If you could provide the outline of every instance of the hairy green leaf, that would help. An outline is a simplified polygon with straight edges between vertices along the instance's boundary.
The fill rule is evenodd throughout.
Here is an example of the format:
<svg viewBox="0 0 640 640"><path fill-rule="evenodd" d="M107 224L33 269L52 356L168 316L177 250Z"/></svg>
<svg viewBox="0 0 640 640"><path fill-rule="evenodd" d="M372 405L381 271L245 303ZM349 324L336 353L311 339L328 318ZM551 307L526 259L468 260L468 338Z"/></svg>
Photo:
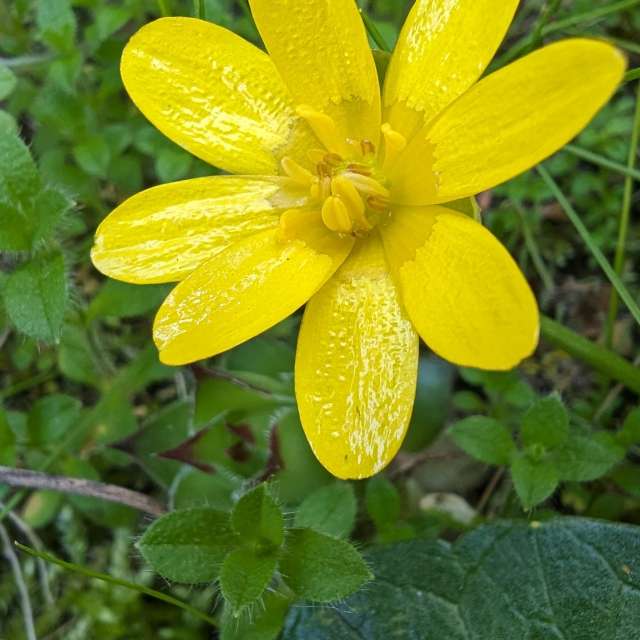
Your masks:
<svg viewBox="0 0 640 640"><path fill-rule="evenodd" d="M509 431L503 424L494 419L480 415L467 418L458 422L451 427L449 432L455 443L468 454L488 464L499 465L508 464L515 450L515 446Z"/></svg>
<svg viewBox="0 0 640 640"><path fill-rule="evenodd" d="M355 493L351 484L344 482L336 482L319 489L307 497L299 507L294 520L295 526L301 528L311 528L321 533L340 538L347 538L354 526L357 508Z"/></svg>
<svg viewBox="0 0 640 640"><path fill-rule="evenodd" d="M229 553L223 563L220 576L220 586L223 596L232 609L237 612L258 600L270 582L277 567L277 557L274 553L266 555L262 555L245 548L241 548Z"/></svg>
<svg viewBox="0 0 640 640"><path fill-rule="evenodd" d="M231 528L228 513L206 508L196 508L173 512L158 519L146 530L137 545L145 559L157 573L170 580L189 584L213 581L217 578L224 558L236 545L239 540Z"/></svg>
<svg viewBox="0 0 640 640"><path fill-rule="evenodd" d="M345 597L354 592L373 577L359 552L349 543L325 535L311 529L292 529L288 533L280 564L280 571L286 583L299 597L318 602L331 602Z"/></svg>
<svg viewBox="0 0 640 640"><path fill-rule="evenodd" d="M33 338L49 342L55 342L59 340L68 297L64 260L61 253L42 254L18 268L8 277L3 290L3 294L6 310L11 320L19 331Z"/></svg>

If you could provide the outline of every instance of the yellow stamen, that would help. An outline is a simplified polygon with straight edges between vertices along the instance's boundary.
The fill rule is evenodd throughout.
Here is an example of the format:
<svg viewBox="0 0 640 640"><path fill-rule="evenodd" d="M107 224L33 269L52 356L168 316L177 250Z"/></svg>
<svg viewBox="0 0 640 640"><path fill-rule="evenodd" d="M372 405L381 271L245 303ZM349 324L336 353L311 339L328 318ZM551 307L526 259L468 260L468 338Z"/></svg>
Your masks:
<svg viewBox="0 0 640 640"><path fill-rule="evenodd" d="M310 186L314 179L313 173L304 168L295 161L289 157L282 157L281 164L282 168L286 175L294 181L304 186Z"/></svg>
<svg viewBox="0 0 640 640"><path fill-rule="evenodd" d="M358 191L366 195L375 196L380 196L384 198L390 198L390 191L387 189L375 179L371 177L357 173L350 172L342 175L351 181Z"/></svg>
<svg viewBox="0 0 640 640"><path fill-rule="evenodd" d="M299 105L296 109L297 114L306 121L327 150L342 156L346 155L347 147L346 140L341 138L333 119L325 114L315 110L311 107L307 105Z"/></svg>
<svg viewBox="0 0 640 640"><path fill-rule="evenodd" d="M322 218L324 223L327 228L333 231L343 233L351 233L353 229L353 225L347 206L339 196L330 196L325 201L322 208Z"/></svg>
<svg viewBox="0 0 640 640"><path fill-rule="evenodd" d="M342 176L338 176L332 180L331 187L332 194L339 197L346 207L350 218L354 226L361 230L370 230L371 226L368 221L365 215L366 206L360 194L352 182Z"/></svg>
<svg viewBox="0 0 640 640"><path fill-rule="evenodd" d="M390 168L407 145L407 141L405 137L393 129L389 123L382 124L381 131L385 141L385 150L383 166L383 170L387 170Z"/></svg>

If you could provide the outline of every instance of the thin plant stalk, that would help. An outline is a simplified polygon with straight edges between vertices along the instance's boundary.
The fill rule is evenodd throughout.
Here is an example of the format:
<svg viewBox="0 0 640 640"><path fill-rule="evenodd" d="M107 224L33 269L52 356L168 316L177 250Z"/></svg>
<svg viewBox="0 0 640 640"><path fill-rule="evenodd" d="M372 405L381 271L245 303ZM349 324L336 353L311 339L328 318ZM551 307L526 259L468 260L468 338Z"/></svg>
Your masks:
<svg viewBox="0 0 640 640"><path fill-rule="evenodd" d="M614 268L617 275L622 278L624 269L627 240L630 222L634 183L633 177L628 175L625 180L623 200L619 224L619 230L614 261ZM640 83L638 83L634 121L627 164L627 168L631 170L635 169L640 133ZM614 289L611 293L609 307L609 311L605 331L605 344L610 348L613 340L613 327L618 314L619 302L618 292Z"/></svg>
<svg viewBox="0 0 640 640"><path fill-rule="evenodd" d="M87 577L94 578L113 585L123 587L144 594L185 610L190 614L206 622L212 626L217 627L216 620L198 609L183 601L145 586L98 572L83 566L63 560L49 553L36 550L16 542L15 546L22 551L27 554L59 566L67 570Z"/></svg>
<svg viewBox="0 0 640 640"><path fill-rule="evenodd" d="M611 160L605 157L572 144L568 144L562 149L584 160L619 173L623 175L632 177L636 180L640 180L640 171L634 168L629 167Z"/></svg>

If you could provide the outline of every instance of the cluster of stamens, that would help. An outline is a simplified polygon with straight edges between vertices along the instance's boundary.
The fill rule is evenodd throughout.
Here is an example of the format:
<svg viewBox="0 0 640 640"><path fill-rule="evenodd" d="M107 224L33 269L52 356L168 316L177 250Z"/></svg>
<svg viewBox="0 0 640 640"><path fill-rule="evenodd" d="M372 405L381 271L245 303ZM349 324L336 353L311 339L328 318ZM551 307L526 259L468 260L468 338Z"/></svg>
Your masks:
<svg viewBox="0 0 640 640"><path fill-rule="evenodd" d="M375 144L369 140L354 140L341 138L333 120L325 114L313 110L305 106L300 106L297 113L306 120L326 149L313 149L308 155L310 165L315 168L315 173L288 157L282 158L282 172L300 187L307 189L312 202L318 206L325 226L333 232L358 236L365 235L389 213L390 193L385 173L406 145L406 139L386 124L382 127L384 154L378 154ZM291 216L284 215L281 223L286 225Z"/></svg>

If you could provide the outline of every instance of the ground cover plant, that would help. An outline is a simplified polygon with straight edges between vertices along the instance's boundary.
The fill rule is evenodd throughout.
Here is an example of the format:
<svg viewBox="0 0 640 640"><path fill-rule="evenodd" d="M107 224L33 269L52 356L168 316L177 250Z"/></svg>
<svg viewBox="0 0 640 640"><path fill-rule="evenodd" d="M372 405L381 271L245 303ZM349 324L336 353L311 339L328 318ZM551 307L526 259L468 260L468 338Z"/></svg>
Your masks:
<svg viewBox="0 0 640 640"><path fill-rule="evenodd" d="M446 83L430 84L435 64L402 66L391 56L413 2L362 0L356 22L334 19L352 0L299 3L232 0L0 0L0 639L370 639L635 638L640 627L640 379L638 352L638 146L640 131L640 0L521 0L482 12L487 2L453 2L467 12L455 32L481 47L441 47L451 67ZM286 118L265 100L270 148L280 149L282 130L297 118L310 128L274 162L259 135L247 145L218 111L213 138L201 126L214 106L243 100L246 85L229 80L230 93L198 94L177 119L166 109L161 74L186 60L205 60L210 42L222 47L232 33L270 52L276 62L297 61L282 77L312 101L316 77L338 84L356 68L364 96L388 82L387 98L411 88L419 112L440 113L449 103L420 87L455 91L467 64L488 76L520 59L536 60L527 73L544 84L548 100L520 99L521 112L487 137L476 132L462 97L429 131L432 139L455 150L436 185L429 183L427 145L409 144L420 123L398 107L386 112L387 123L365 109L350 121L357 148L345 147L335 127L340 124L339 101L330 117L302 99ZM181 308L182 296L209 281L225 290L219 262L191 286L190 252L160 242L167 223L157 212L195 198L164 190L151 202L138 199L156 185L199 179L198 185L231 184L225 173L275 174L299 191L282 193L257 232L297 243L317 221L331 235L331 274L325 259L297 278L296 261L312 259L296 244L278 281L251 293L261 304L227 315L217 301ZM474 237L463 256L500 256L471 268L452 305L447 274L459 268L453 259L421 295L435 262L393 262L394 247L424 243L417 223L391 234L384 219L390 207L411 207L417 198L455 211L433 213L436 224ZM296 144L312 133L324 146L317 176L308 173ZM421 0L406 24L422 14L444 15L444 0ZM229 216L250 206L235 187L222 200ZM489 24L507 24L516 15L494 59ZM291 214L309 192L323 202L314 214ZM338 44L302 55L328 28ZM201 226L195 237L217 251L215 227ZM360 405L344 394L345 378L367 393ZM199 78L181 72L179 88L192 96ZM384 244L357 248L380 225ZM564 69L553 51L571 51L576 63ZM373 50L374 65L359 57L357 39ZM380 147L384 177L367 170ZM353 321L354 311L372 303L365 325ZM335 56L348 56L347 72L334 75ZM223 81L241 63L229 51ZM433 329L434 299L447 322ZM286 111L279 84L266 91ZM264 196L265 183L253 177L249 188ZM188 129L206 140L201 149L187 138ZM313 5L333 8L326 14L304 11ZM264 62L247 52L253 72ZM510 295L496 294L500 282L508 282ZM382 430L366 449L372 425ZM492 324L479 320L486 302ZM325 423L328 400L338 408ZM149 212L143 224L128 213Z"/></svg>

